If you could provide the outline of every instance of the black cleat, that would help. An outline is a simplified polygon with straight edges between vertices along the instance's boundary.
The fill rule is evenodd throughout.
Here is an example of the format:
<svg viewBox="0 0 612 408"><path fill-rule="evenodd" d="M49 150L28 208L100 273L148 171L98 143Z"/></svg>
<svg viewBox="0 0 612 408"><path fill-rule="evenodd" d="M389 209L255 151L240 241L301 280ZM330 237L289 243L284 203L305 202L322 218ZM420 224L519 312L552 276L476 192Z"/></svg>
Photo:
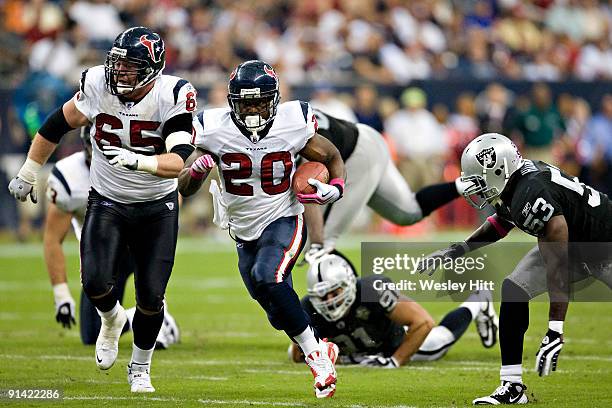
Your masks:
<svg viewBox="0 0 612 408"><path fill-rule="evenodd" d="M508 381L502 381L502 384L490 395L473 400L473 405L491 405L514 404L526 404L529 402L525 392L527 388L524 384L518 383L512 383Z"/></svg>

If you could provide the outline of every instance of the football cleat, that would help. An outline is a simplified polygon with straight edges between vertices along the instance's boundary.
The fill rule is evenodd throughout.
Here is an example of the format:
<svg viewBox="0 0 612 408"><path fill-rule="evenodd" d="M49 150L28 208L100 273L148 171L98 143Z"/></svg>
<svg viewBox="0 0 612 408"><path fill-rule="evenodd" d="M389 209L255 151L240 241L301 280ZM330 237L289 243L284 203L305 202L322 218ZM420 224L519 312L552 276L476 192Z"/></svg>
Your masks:
<svg viewBox="0 0 612 408"><path fill-rule="evenodd" d="M164 318L163 323L156 340L155 349L167 349L170 345L178 343L180 339L180 333L179 328L175 320L172 315L168 312L166 307L164 314Z"/></svg>
<svg viewBox="0 0 612 408"><path fill-rule="evenodd" d="M311 370L314 377L314 387L316 398L328 398L334 395L336 388L337 377L334 365L338 352L338 347L333 343L322 340L319 342L321 350L317 350L306 356L305 361Z"/></svg>
<svg viewBox="0 0 612 408"><path fill-rule="evenodd" d="M96 365L102 370L107 370L111 368L115 362L118 354L118 342L123 330L125 324L127 320L125 309L120 305L116 316L106 319L101 317L101 326L96 343L95 351Z"/></svg>
<svg viewBox="0 0 612 408"><path fill-rule="evenodd" d="M152 386L149 372L150 370L150 364L142 364L131 362L127 365L128 377L128 382L131 388L131 392L136 393L144 393L155 392L155 388Z"/></svg>
<svg viewBox="0 0 612 408"><path fill-rule="evenodd" d="M473 400L473 405L491 405L514 404L526 404L529 402L525 392L527 388L524 384L518 383L513 383L509 381L502 381L501 385L490 395Z"/></svg>
<svg viewBox="0 0 612 408"><path fill-rule="evenodd" d="M482 343L485 348L491 348L497 343L497 334L499 321L495 311L492 299L492 295L490 291L487 291L483 293L484 297L483 302L481 302L481 309L475 319L476 328Z"/></svg>

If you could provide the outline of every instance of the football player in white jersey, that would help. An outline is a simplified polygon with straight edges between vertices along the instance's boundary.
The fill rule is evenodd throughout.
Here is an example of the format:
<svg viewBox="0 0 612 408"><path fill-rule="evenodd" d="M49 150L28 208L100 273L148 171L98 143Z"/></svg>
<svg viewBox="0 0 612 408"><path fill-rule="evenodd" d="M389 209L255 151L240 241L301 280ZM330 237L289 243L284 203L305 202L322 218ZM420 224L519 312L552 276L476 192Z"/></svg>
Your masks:
<svg viewBox="0 0 612 408"><path fill-rule="evenodd" d="M194 163L182 170L179 180L179 191L186 196L191 195L199 188L216 161L222 178L223 192L217 203L217 208L227 208L227 223L236 241L241 276L250 294L264 309L272 326L278 330L282 330L299 345L315 378L314 387L317 398L332 397L336 387L336 373L334 365L337 346L318 338L309 321L292 286L290 273L306 241L306 229L303 217L303 202L322 204L334 202L342 196L345 176L344 164L338 151L329 141L316 133L318 123L308 103L295 101L280 104L279 82L275 72L267 63L255 60L241 63L230 75L228 100L230 108L210 109L200 113L194 121L194 140L197 150L188 161ZM309 160L325 163L331 178L328 185L313 179L308 180L317 190L312 194L297 194L290 188L298 154Z"/></svg>
<svg viewBox="0 0 612 408"><path fill-rule="evenodd" d="M66 329L75 324L75 302L68 288L65 259L62 244L72 225L76 238L80 241L90 185L89 168L91 161L92 146L89 136L90 126L81 128L81 138L84 149L58 161L55 165L47 181L47 191L48 205L43 234L45 262L53 288L56 320ZM79 320L81 340L86 345L95 344L101 325L101 320L95 308L83 292L80 297ZM168 311L167 304L164 311L164 322L156 340L156 348L164 349L178 341L180 333L175 321ZM127 279L136 267L127 249L119 259L119 271L114 289L120 302L123 298ZM135 306L125 311L128 317L124 332L130 329L135 312Z"/></svg>
<svg viewBox="0 0 612 408"><path fill-rule="evenodd" d="M36 203L36 174L55 149L64 134L69 130L92 123L93 154L90 171L91 186L80 246L83 290L101 315L102 324L95 348L96 365L105 371L114 364L118 353L118 340L127 318L125 311L118 301L114 288L118 271L118 259L124 248L128 246L137 266L135 278L137 308L132 327L134 338L132 357L128 367L128 379L132 392L153 392L149 371L156 338L163 322L165 290L173 267L178 228L178 198L176 178L193 149L190 143L193 114L196 108L196 91L189 82L181 78L162 74L165 63L165 47L161 37L146 27L133 27L123 32L116 38L103 66L96 66L83 72L79 91L45 121L34 139L26 161L15 178L9 183L9 190L15 198L24 201L29 197Z"/></svg>

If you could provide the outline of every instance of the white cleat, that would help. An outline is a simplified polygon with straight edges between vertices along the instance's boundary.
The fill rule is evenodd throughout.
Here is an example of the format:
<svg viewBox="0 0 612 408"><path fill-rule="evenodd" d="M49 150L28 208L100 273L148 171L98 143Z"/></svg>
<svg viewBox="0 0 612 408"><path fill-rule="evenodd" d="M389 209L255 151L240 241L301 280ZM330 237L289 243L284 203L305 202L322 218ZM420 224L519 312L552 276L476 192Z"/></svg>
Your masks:
<svg viewBox="0 0 612 408"><path fill-rule="evenodd" d="M156 340L155 349L167 349L170 345L178 343L180 340L180 333L179 328L175 320L172 315L168 312L166 307L164 314L164 318L163 323Z"/></svg>
<svg viewBox="0 0 612 408"><path fill-rule="evenodd" d="M314 387L316 398L328 398L334 395L336 388L337 376L334 364L338 353L338 347L333 343L322 340L320 342L320 350L316 350L305 358L305 362L309 366L314 377Z"/></svg>
<svg viewBox="0 0 612 408"><path fill-rule="evenodd" d="M116 315L112 318L106 319L101 317L101 329L96 342L95 353L96 363L99 369L104 370L110 369L114 364L118 354L118 342L127 319L125 309L121 305Z"/></svg>
<svg viewBox="0 0 612 408"><path fill-rule="evenodd" d="M476 328L482 343L485 348L493 347L497 341L497 335L499 322L498 317L495 311L492 299L492 295L490 291L479 291L483 297L481 304L481 309L475 319Z"/></svg>
<svg viewBox="0 0 612 408"><path fill-rule="evenodd" d="M128 375L128 382L131 388L131 392L136 393L150 393L155 392L155 388L152 386L150 376L150 364L142 364L131 362L127 365Z"/></svg>

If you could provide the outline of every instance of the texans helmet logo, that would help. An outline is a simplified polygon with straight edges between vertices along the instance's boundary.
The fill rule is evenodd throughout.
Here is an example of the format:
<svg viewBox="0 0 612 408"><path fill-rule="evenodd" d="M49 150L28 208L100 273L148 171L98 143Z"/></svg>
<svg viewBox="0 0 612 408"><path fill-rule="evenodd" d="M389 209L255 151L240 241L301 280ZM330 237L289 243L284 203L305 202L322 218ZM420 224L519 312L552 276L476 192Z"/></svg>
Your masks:
<svg viewBox="0 0 612 408"><path fill-rule="evenodd" d="M493 147L489 147L476 154L476 158L479 163L486 169L490 169L494 167L496 163L496 153Z"/></svg>
<svg viewBox="0 0 612 408"><path fill-rule="evenodd" d="M160 46L155 44L160 41L160 37L153 40L148 39L146 34L144 35L143 35L139 38L139 42L147 48L152 60L156 63L160 61L160 55L155 53L157 50L158 54L161 50Z"/></svg>
<svg viewBox="0 0 612 408"><path fill-rule="evenodd" d="M264 65L264 70L266 74L274 78L277 78L277 76L274 70L270 68L269 67Z"/></svg>

